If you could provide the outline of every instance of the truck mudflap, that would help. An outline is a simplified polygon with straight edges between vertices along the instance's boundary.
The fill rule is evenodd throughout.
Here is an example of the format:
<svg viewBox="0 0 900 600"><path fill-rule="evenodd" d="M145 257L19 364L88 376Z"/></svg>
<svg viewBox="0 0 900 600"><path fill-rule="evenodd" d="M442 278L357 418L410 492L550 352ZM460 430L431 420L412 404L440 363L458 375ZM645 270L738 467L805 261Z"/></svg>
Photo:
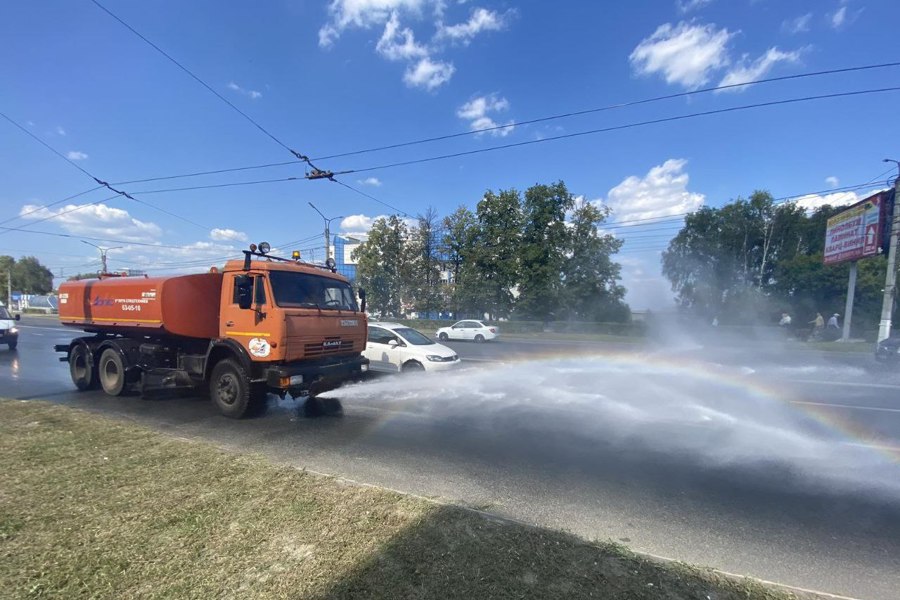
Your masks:
<svg viewBox="0 0 900 600"><path fill-rule="evenodd" d="M339 386L342 382L360 377L368 368L369 360L361 355L334 357L313 361L308 361L270 366L265 371L265 379L268 387L278 390L284 390L294 396L310 394L314 395Z"/></svg>

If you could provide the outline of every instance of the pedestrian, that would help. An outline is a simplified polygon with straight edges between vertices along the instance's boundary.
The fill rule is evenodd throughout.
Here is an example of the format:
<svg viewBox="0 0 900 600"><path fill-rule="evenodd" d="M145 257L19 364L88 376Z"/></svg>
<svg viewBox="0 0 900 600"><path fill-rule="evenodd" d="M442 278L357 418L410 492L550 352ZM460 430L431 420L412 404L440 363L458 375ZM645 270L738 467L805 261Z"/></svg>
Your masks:
<svg viewBox="0 0 900 600"><path fill-rule="evenodd" d="M809 322L809 323L814 325L813 330L810 337L813 339L820 339L824 329L825 322L823 317L822 317L821 313L817 312L815 319Z"/></svg>
<svg viewBox="0 0 900 600"><path fill-rule="evenodd" d="M838 313L834 313L829 319L827 325L828 328L837 330L839 329L838 318L840 316Z"/></svg>
<svg viewBox="0 0 900 600"><path fill-rule="evenodd" d="M779 326L787 328L791 326L792 320L791 316L787 312L783 312L781 319L779 322Z"/></svg>

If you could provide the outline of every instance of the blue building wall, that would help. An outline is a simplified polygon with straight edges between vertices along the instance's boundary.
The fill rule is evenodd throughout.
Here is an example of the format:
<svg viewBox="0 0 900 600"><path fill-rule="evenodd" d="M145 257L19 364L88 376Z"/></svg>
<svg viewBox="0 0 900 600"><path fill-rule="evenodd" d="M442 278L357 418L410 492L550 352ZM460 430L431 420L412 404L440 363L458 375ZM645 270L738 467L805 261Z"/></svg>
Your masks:
<svg viewBox="0 0 900 600"><path fill-rule="evenodd" d="M346 277L352 282L354 282L356 277L356 264L349 264L345 262L345 246L347 245L347 241L342 237L336 235L333 240L334 254L336 265L336 269L338 273Z"/></svg>

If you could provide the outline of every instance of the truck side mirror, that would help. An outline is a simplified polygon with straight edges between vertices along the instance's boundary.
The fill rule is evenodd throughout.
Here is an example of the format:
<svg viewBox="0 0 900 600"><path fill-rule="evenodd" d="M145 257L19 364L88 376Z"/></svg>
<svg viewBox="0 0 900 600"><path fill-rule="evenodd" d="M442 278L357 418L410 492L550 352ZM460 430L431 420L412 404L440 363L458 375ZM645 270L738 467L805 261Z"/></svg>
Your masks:
<svg viewBox="0 0 900 600"><path fill-rule="evenodd" d="M15 318L16 321L19 321L21 317L21 315L20 314L16 314L14 318Z"/></svg>
<svg viewBox="0 0 900 600"><path fill-rule="evenodd" d="M365 312L366 310L366 293L365 289L360 288L358 291L358 294L361 302L360 307L361 312Z"/></svg>
<svg viewBox="0 0 900 600"><path fill-rule="evenodd" d="M245 310L250 309L252 305L253 293L253 278L247 275L240 275L235 277L235 284L238 296L238 304L240 309Z"/></svg>

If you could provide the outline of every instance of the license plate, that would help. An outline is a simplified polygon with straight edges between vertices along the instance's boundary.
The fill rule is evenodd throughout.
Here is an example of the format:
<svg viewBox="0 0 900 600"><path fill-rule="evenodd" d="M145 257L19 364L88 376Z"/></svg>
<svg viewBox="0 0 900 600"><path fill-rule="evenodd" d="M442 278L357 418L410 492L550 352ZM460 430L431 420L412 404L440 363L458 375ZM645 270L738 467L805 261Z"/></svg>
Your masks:
<svg viewBox="0 0 900 600"><path fill-rule="evenodd" d="M343 327L353 327L358 326L358 320L356 319L345 319L340 321L340 325Z"/></svg>

